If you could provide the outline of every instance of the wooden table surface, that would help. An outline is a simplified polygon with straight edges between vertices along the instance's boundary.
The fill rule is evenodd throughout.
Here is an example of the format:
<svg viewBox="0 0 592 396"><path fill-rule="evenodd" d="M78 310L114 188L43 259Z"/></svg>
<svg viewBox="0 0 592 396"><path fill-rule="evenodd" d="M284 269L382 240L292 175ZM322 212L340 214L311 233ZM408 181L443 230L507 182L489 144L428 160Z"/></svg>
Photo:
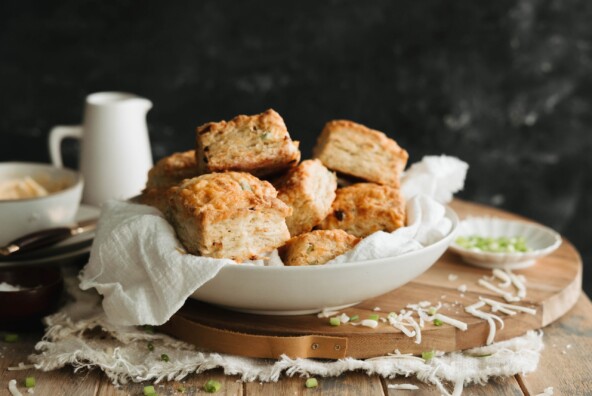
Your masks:
<svg viewBox="0 0 592 396"><path fill-rule="evenodd" d="M554 387L554 395L592 395L592 303L583 292L576 305L563 317L544 329L544 340L545 346L537 371L527 375L519 375L501 380L492 380L486 386L475 385L465 388L464 395L537 395L549 387ZM219 369L198 375L191 375L181 382L172 382L154 385L159 395L181 395L177 390L183 386L187 395L205 394L202 388L206 380L215 379L222 383L222 389L216 394L245 395L296 395L303 394L348 395L391 395L402 394L425 395L440 395L436 388L411 379L386 380L377 376L370 377L363 373L355 372L332 378L319 378L319 388L305 389L303 378L282 378L278 383L242 383L237 376L224 376ZM74 372L71 367L51 372L42 372L32 369L9 371L8 367L18 366L22 362L28 365L27 356L34 353L34 346L41 336L41 330L21 332L16 342L8 343L0 336L0 396L9 395L8 382L14 378L21 386L27 376L34 376L37 383L34 394L55 396L118 395L143 395L143 387L150 383L124 385L116 388L99 369ZM406 391L389 389L388 384L410 383L419 386L418 391ZM28 395L23 386L18 387L24 395Z"/></svg>
<svg viewBox="0 0 592 396"><path fill-rule="evenodd" d="M469 395L536 395L549 386L554 387L554 395L592 395L592 303L583 292L576 306L561 319L544 329L545 348L537 371L527 375L519 375L500 381L492 381L485 386L475 385L466 388L464 394ZM160 395L181 395L176 391L181 385L185 387L187 395L206 394L200 389L207 380L214 379L221 382L223 388L217 394L242 395L297 395L301 394L348 395L381 395L385 394L440 395L436 388L411 379L386 380L376 376L370 377L363 373L351 373L334 378L319 378L319 388L306 390L303 378L284 378L276 383L242 383L237 377L225 376L219 371L211 371L202 374L189 376L181 383L172 382L154 386ZM41 336L38 331L25 334L21 333L17 342L9 343L0 340L0 395L9 395L8 386L9 379L15 379L22 384L27 376L34 376L37 383L34 395L69 396L142 395L145 384L129 384L116 389L99 370L73 372L72 367L50 372L42 372L32 369L20 371L8 371L7 367L17 366L21 362L27 362L27 356L34 352L34 346ZM414 392L388 389L387 384L408 383L416 384L420 389Z"/></svg>

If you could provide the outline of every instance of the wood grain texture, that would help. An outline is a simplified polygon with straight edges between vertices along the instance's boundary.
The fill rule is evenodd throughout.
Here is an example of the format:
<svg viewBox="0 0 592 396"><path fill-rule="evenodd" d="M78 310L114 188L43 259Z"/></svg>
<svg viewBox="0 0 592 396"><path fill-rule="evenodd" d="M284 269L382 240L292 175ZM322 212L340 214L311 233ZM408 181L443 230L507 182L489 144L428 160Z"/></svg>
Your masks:
<svg viewBox="0 0 592 396"><path fill-rule="evenodd" d="M245 383L245 395L275 396L280 395L347 395L351 396L364 395L383 395L384 393L380 378L377 376L369 376L363 373L357 372L353 372L337 377L317 378L318 382L318 387L309 389L305 387L306 378L296 377L284 378L276 383Z"/></svg>
<svg viewBox="0 0 592 396"><path fill-rule="evenodd" d="M152 385L159 396L177 396L204 395L208 394L203 389L204 384L209 380L215 380L221 383L221 390L216 394L239 396L243 396L243 384L236 376L225 376L222 371L217 369L196 375L191 375L180 381L162 382L158 384L154 384L149 382L127 384L117 387L113 386L104 376L100 387L97 393L92 395L101 396L115 396L144 395L143 390L145 386Z"/></svg>
<svg viewBox="0 0 592 396"><path fill-rule="evenodd" d="M504 302L502 298L478 284L478 280L491 274L491 270L465 265L457 255L447 251L426 273L398 289L341 311L350 316L357 315L362 319L378 312L383 318L390 312L398 312L410 304L428 300L434 305L442 303L441 313L468 323L469 329L463 332L449 325L438 326L428 323L422 332L423 341L419 345L389 324L382 323L375 329L352 325L330 326L327 319L320 319L315 315L293 316L270 316L249 314L230 311L190 299L178 315L197 323L211 328L211 336L184 338L183 332L169 326L166 331L197 345L217 351L217 347L224 348L223 352L261 357L266 354L260 350L273 350L274 354L265 357L275 358L282 350L268 347L282 338L313 335L319 336L347 338L347 356L362 358L380 356L398 349L402 352L417 354L430 349L453 351L484 345L489 329L486 322L464 312L464 307L477 302L480 296ZM496 342L524 334L529 330L541 328L556 320L573 306L581 292L582 272L582 262L578 253L569 242L564 240L561 246L549 256L539 259L535 266L514 272L527 277L528 295L519 305L536 308L536 315L521 313L514 316L504 316L505 327L497 331ZM527 221L522 217L484 206L457 200L451 205L461 218L468 216L493 216ZM244 348L242 342L237 340L234 346L226 339L223 346L217 346L217 328L245 334L263 335L260 348L254 343L250 343L248 348ZM310 357L311 348L289 348L284 351L291 356ZM464 293L458 292L458 286L465 284L468 290ZM330 353L321 357L330 358L340 357ZM450 273L458 276L457 280L449 280ZM259 350L258 355L253 355L253 350Z"/></svg>
<svg viewBox="0 0 592 396"><path fill-rule="evenodd" d="M515 378L509 378L501 382L493 380L485 386L473 385L466 388L464 395L534 395L553 385L556 395L592 395L592 386L590 374L592 370L592 305L586 296L582 295L575 307L557 322L546 328L544 338L546 347L542 354L538 370L526 376L515 376L521 383L521 389ZM13 372L7 371L6 367L16 366L20 362L26 362L26 357L34 352L34 346L41 336L41 332L22 333L17 343L7 343L0 340L0 395L7 394L7 384L10 379L16 379L21 383L26 376L33 375L37 380L36 395L71 395L84 396L107 395L140 395L143 387L149 383L127 385L116 389L99 370L75 372L70 368L44 373L36 370L29 370ZM179 395L175 391L178 385L185 386L187 395L206 394L200 389L208 379L218 379L223 383L224 393L219 394L255 395L312 394L320 391L304 389L304 379L283 377L276 383L240 383L236 377L224 377L218 369L198 375L191 375L181 382L163 383L163 388L156 388L164 395ZM320 378L320 389L330 388L346 392L357 389L367 392L362 394L383 395L385 390L388 395L407 394L402 391L388 390L387 385L393 383L410 383L418 385L420 389L409 394L433 396L440 394L435 387L427 385L411 378L381 379L375 376L369 377L362 373L348 373L335 379ZM382 383L382 387L378 389L377 381ZM344 380L345 385L338 384Z"/></svg>
<svg viewBox="0 0 592 396"><path fill-rule="evenodd" d="M568 312L563 319L551 325L544 329L544 336L545 348L542 353L538 369L533 373L519 377L525 388L532 396L541 393L547 387L554 387L554 396L561 395L567 396L576 395L592 395L592 304L586 295L582 294L574 308Z"/></svg>

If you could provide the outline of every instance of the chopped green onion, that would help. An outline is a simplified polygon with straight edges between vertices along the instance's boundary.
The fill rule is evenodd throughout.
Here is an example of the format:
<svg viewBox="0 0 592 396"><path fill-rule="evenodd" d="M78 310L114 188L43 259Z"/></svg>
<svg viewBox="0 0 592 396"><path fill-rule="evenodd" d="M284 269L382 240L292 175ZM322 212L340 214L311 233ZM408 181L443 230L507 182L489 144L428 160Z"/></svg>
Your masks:
<svg viewBox="0 0 592 396"><path fill-rule="evenodd" d="M154 327L150 325L145 325L144 324L143 329L146 333L153 334L154 332Z"/></svg>
<svg viewBox="0 0 592 396"><path fill-rule="evenodd" d="M435 355L435 351L433 350L431 351L426 351L422 352L422 359L426 360L427 361L432 359Z"/></svg>
<svg viewBox="0 0 592 396"><path fill-rule="evenodd" d="M455 243L465 249L489 252L500 253L523 252L531 251L527 246L525 238L521 236L513 237L508 237L504 236L500 237L483 237L475 235L458 237L455 241Z"/></svg>
<svg viewBox="0 0 592 396"><path fill-rule="evenodd" d="M149 351L154 351L154 346L152 342L148 342L147 347Z"/></svg>
<svg viewBox="0 0 592 396"><path fill-rule="evenodd" d="M377 321L379 320L379 315L377 314L371 314L369 317L369 319Z"/></svg>
<svg viewBox="0 0 592 396"><path fill-rule="evenodd" d="M359 315L353 315L352 318L351 316L349 321L351 322L358 321L359 319Z"/></svg>
<svg viewBox="0 0 592 396"><path fill-rule="evenodd" d="M15 333L8 333L4 335L4 341L10 343L15 342L19 340L19 335Z"/></svg>
<svg viewBox="0 0 592 396"><path fill-rule="evenodd" d="M167 362L171 361L170 360L169 356L166 354L162 354L161 356L161 360Z"/></svg>
<svg viewBox="0 0 592 396"><path fill-rule="evenodd" d="M36 382L35 377L31 377L26 377L25 382L25 387L28 388L33 388L36 386Z"/></svg>
<svg viewBox="0 0 592 396"><path fill-rule="evenodd" d="M215 380L208 380L204 385L204 390L208 393L214 393L220 390L222 385L221 384L221 383Z"/></svg>
<svg viewBox="0 0 592 396"><path fill-rule="evenodd" d="M143 392L144 396L149 396L156 395L156 392L154 386L150 385L151 386L146 386L143 388Z"/></svg>
<svg viewBox="0 0 592 396"><path fill-rule="evenodd" d="M443 322L439 319L434 319L433 322L434 325L437 326L442 326Z"/></svg>
<svg viewBox="0 0 592 396"><path fill-rule="evenodd" d="M338 326L342 323L341 322L339 317L331 317L329 321L330 325L333 326Z"/></svg>
<svg viewBox="0 0 592 396"><path fill-rule="evenodd" d="M175 390L180 393L185 393L186 389L184 386L180 386Z"/></svg>
<svg viewBox="0 0 592 396"><path fill-rule="evenodd" d="M308 378L305 383L305 387L308 388L314 388L318 387L318 383L317 379L313 377L314 378Z"/></svg>
<svg viewBox="0 0 592 396"><path fill-rule="evenodd" d="M437 311L438 310L434 307L430 307L428 311L429 316L430 315L434 315Z"/></svg>

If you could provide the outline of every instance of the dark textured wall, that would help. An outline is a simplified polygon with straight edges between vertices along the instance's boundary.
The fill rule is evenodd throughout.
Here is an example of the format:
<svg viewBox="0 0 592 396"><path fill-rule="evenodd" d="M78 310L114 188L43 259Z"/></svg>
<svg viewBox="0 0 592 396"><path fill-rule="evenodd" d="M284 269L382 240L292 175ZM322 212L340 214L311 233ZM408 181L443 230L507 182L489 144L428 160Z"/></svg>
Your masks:
<svg viewBox="0 0 592 396"><path fill-rule="evenodd" d="M49 128L56 124L74 124L80 121L83 99L91 91L120 90L137 93L153 100L155 107L147 116L155 158L192 147L194 127L207 121L225 119L239 113L256 113L272 106L283 115L294 138L300 140L306 157L326 119L348 118L386 132L408 150L413 162L424 155L444 153L460 157L471 165L463 198L498 206L531 217L562 232L580 249L588 266L592 258L592 158L588 155L592 148L592 2L585 0L557 1L528 0L474 1L305 1L293 2L195 1L191 2L121 1L116 2L63 0L52 2L2 2L0 16L0 161L15 160L49 161L45 143ZM71 143L65 146L69 163L76 163L76 147ZM586 282L592 279L590 270L585 273Z"/></svg>

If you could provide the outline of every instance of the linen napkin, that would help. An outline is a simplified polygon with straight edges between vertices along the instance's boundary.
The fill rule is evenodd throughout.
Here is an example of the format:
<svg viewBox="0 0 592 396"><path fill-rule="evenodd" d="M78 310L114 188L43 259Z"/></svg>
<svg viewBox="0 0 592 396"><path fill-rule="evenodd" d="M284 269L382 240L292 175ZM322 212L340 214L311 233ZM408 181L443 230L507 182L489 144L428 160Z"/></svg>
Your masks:
<svg viewBox="0 0 592 396"><path fill-rule="evenodd" d="M224 265L238 265L231 259L216 259L186 254L173 229L158 210L147 206L112 200L103 206L89 261L80 275L80 288L84 290L95 288L103 297L103 307L109 320L116 325L160 325L166 322L183 304L192 293L215 276ZM437 157L426 157L418 164L414 164L403 178L402 191L407 201L407 213L409 225L392 233L378 232L366 238L351 251L327 264L331 265L347 262L394 256L419 249L440 239L450 231L450 221L446 218L443 203L462 187L468 166L464 162L452 157L441 156ZM283 265L276 252L271 252L270 265ZM262 260L240 264L262 265Z"/></svg>

